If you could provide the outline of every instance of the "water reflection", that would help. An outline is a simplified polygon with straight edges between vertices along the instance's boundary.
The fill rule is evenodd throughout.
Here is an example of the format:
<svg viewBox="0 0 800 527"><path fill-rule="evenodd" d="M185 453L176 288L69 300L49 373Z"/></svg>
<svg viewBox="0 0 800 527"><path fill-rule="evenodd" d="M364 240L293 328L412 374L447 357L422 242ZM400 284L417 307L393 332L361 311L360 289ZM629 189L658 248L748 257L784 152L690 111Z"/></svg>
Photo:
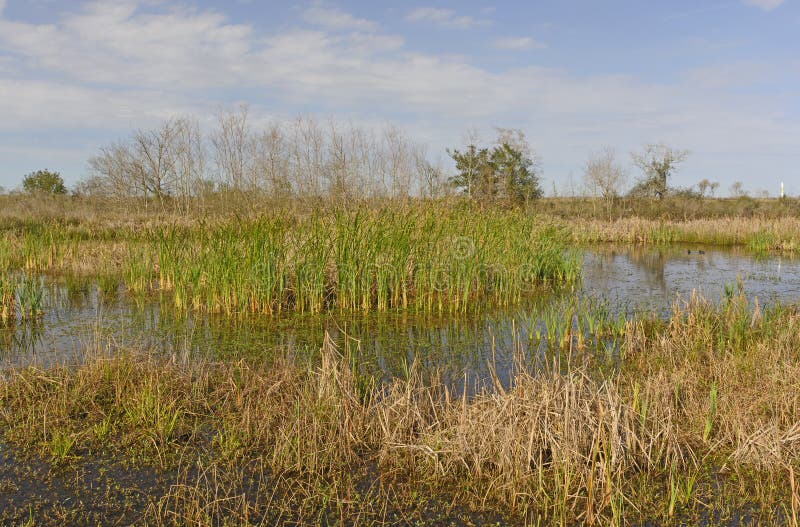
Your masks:
<svg viewBox="0 0 800 527"><path fill-rule="evenodd" d="M718 301L724 293L725 286L741 281L745 291L752 297L756 297L763 303L793 303L800 300L800 260L779 258L754 258L737 249L723 250L693 246L661 248L635 247L616 248L612 247L594 249L586 253L583 267L584 293L591 292L636 309L654 310L664 314L678 295L686 299L694 289L710 300Z"/></svg>

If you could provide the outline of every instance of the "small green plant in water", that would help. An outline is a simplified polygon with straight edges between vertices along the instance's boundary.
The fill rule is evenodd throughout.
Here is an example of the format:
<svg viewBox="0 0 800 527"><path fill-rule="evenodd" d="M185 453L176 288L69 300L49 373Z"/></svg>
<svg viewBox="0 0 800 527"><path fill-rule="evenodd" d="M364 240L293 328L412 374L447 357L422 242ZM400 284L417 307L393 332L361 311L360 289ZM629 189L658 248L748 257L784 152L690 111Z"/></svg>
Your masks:
<svg viewBox="0 0 800 527"><path fill-rule="evenodd" d="M668 509L668 517L674 517L678 505L687 506L690 502L695 489L698 475L698 472L683 473L674 466L670 471L669 488L670 495Z"/></svg>
<svg viewBox="0 0 800 527"><path fill-rule="evenodd" d="M75 444L76 440L68 434L61 431L57 431L52 436L48 445L52 459L57 462L65 461L69 456Z"/></svg>
<svg viewBox="0 0 800 527"><path fill-rule="evenodd" d="M747 246L748 250L758 256L763 256L767 254L776 247L776 239L773 233L765 231L762 231L755 234L748 239Z"/></svg>
<svg viewBox="0 0 800 527"><path fill-rule="evenodd" d="M20 280L17 287L16 294L17 303L19 307L20 314L23 319L32 319L40 317L43 313L44 293L44 287L43 280L36 277L26 276Z"/></svg>
<svg viewBox="0 0 800 527"><path fill-rule="evenodd" d="M105 443L109 438L113 428L113 425L110 417L106 416L101 422L97 423L92 426L92 430L95 436L100 443Z"/></svg>

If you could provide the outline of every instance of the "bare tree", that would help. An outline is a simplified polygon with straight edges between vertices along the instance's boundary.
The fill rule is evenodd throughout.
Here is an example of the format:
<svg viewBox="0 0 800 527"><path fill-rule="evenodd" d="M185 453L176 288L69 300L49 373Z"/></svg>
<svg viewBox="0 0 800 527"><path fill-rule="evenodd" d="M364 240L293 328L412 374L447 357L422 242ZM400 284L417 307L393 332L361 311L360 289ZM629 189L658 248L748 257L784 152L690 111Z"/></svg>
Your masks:
<svg viewBox="0 0 800 527"><path fill-rule="evenodd" d="M135 179L133 172L133 157L128 145L120 142L101 148L100 153L89 160L90 173L85 190L92 193L106 195L118 198L142 195L142 189Z"/></svg>
<svg viewBox="0 0 800 527"><path fill-rule="evenodd" d="M159 129L148 131L140 130L135 133L133 140L133 172L140 182L145 197L153 196L157 198L162 205L166 197L174 195L178 179L176 169L176 148L178 136L178 127L175 120L170 119L164 122Z"/></svg>
<svg viewBox="0 0 800 527"><path fill-rule="evenodd" d="M688 155L688 151L675 149L663 144L650 144L645 146L642 152L633 152L631 155L634 162L643 172L643 177L632 190L634 194L650 195L661 199L665 196L668 190L669 177L676 171L678 165L684 161Z"/></svg>
<svg viewBox="0 0 800 527"><path fill-rule="evenodd" d="M442 189L442 169L427 162L425 150L413 142L400 129L390 126L380 131L348 125L342 126L332 122L325 128L306 116L289 123L274 122L259 131L251 127L247 106L234 111L220 113L208 141L204 137L198 121L190 118L169 119L156 129L137 131L128 139L103 148L99 155L90 160L93 192L103 192L112 196L156 198L163 203L169 197L175 197L180 207L189 207L193 200L215 190L232 191L249 200L265 195L281 198L292 195L349 199L356 197L403 197L416 193L432 197ZM214 169L215 187L210 168Z"/></svg>
<svg viewBox="0 0 800 527"><path fill-rule="evenodd" d="M713 182L709 180L704 178L697 184L701 197L713 197L715 193L719 186L719 182Z"/></svg>
<svg viewBox="0 0 800 527"><path fill-rule="evenodd" d="M515 129L496 127L496 144L501 145L507 145L533 161L537 156L527 139L524 132L520 129Z"/></svg>
<svg viewBox="0 0 800 527"><path fill-rule="evenodd" d="M322 182L322 176L324 165L325 136L322 130L314 120L306 117L300 117L291 124L291 140L289 157L290 161L290 176L300 196L321 196L323 187Z"/></svg>
<svg viewBox="0 0 800 527"><path fill-rule="evenodd" d="M248 121L248 109L247 105L241 105L237 110L222 112L217 117L217 128L211 138L218 173L222 183L229 189L239 192L244 192L252 189L252 181L247 182L246 177L253 175L248 163L251 159L252 136Z"/></svg>
<svg viewBox="0 0 800 527"><path fill-rule="evenodd" d="M424 198L435 198L441 196L445 187L446 179L440 163L433 164L427 158L425 149L422 147L416 147L413 153L415 168L415 172L417 176L420 196Z"/></svg>
<svg viewBox="0 0 800 527"><path fill-rule="evenodd" d="M397 126L389 125L382 132L382 148L384 185L389 196L394 198L401 197L406 197L410 194L413 169L413 159L411 154L410 143L404 133Z"/></svg>
<svg viewBox="0 0 800 527"><path fill-rule="evenodd" d="M207 151L200 128L199 122L195 119L186 117L175 120L176 132L176 137L174 145L174 149L176 180L176 194L181 200L182 206L187 207L190 199L196 197L204 198L201 191L204 187L203 183L206 177Z"/></svg>
<svg viewBox="0 0 800 527"><path fill-rule="evenodd" d="M352 129L352 147L353 151L351 154L357 175L354 182L361 190L360 195L367 197L378 197L386 195L380 179L381 158L378 141L374 133L368 130L360 129Z"/></svg>
<svg viewBox="0 0 800 527"><path fill-rule="evenodd" d="M94 182L93 187L99 192L101 180L104 193L120 197L135 196L147 198L156 197L163 206L164 199L175 194L178 180L176 169L176 146L178 142L178 125L171 119L164 122L159 129L136 131L128 143L120 142L101 149L100 154L89 161L92 176L99 178Z"/></svg>
<svg viewBox="0 0 800 527"><path fill-rule="evenodd" d="M274 197L283 198L290 196L293 191L289 176L289 155L285 133L279 124L274 123L258 135L253 144L254 149L252 167L256 175L252 179L257 182L260 189Z"/></svg>
<svg viewBox="0 0 800 527"><path fill-rule="evenodd" d="M350 139L354 135L339 130L332 121L329 126L327 161L323 175L326 180L327 194L334 199L349 199L354 186L351 179L357 176L353 172L355 161L355 156L349 143L348 134Z"/></svg>
<svg viewBox="0 0 800 527"><path fill-rule="evenodd" d="M108 188L105 178L96 174L91 174L76 183L74 187L74 193L79 196L104 197L114 197ZM90 168L91 166L91 159L90 161ZM2 194L1 189L0 194Z"/></svg>
<svg viewBox="0 0 800 527"><path fill-rule="evenodd" d="M590 192L595 196L601 196L608 200L612 200L619 195L624 184L627 178L627 174L625 170L616 160L616 154L613 148L609 147L604 147L597 153L591 156L587 162L584 171L584 177L585 183Z"/></svg>
<svg viewBox="0 0 800 527"><path fill-rule="evenodd" d="M698 190L701 196L702 197L706 197L707 192L708 193L711 186L711 182L708 179L704 178L697 184Z"/></svg>
<svg viewBox="0 0 800 527"><path fill-rule="evenodd" d="M735 181L729 188L731 196L735 198L740 198L747 197L748 195L747 191L744 190L743 183L740 181Z"/></svg>

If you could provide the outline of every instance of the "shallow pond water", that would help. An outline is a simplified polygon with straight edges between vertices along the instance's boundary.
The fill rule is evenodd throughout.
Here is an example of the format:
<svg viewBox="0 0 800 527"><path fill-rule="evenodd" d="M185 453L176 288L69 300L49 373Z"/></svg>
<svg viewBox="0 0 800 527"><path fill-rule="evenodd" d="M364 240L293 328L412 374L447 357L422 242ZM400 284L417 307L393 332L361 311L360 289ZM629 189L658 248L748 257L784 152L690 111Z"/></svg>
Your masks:
<svg viewBox="0 0 800 527"><path fill-rule="evenodd" d="M697 246L680 246L668 248L616 247L600 247L587 251L584 256L582 293L603 297L614 305L637 309L654 310L665 314L677 298L688 298L695 290L706 299L716 302L725 294L726 286L735 288L739 280L750 299L758 298L761 304L782 303L794 303L800 301L800 260L777 256L755 257L738 248L726 249Z"/></svg>
<svg viewBox="0 0 800 527"><path fill-rule="evenodd" d="M695 290L710 301L717 301L740 282L749 299L763 304L800 302L800 260L776 257L756 258L740 250L693 246L674 246L670 248L599 246L584 251L582 282L571 289L548 292L511 309L495 310L477 315L435 316L408 313L297 315L277 320L265 317L227 317L216 315L177 314L156 298L140 304L120 289L102 292L94 282L68 279L46 280L43 318L0 327L0 360L11 365L46 364L74 360L87 350L131 346L179 354L195 354L219 357L251 357L268 359L278 350L297 355L313 355L320 347L326 330L342 350L353 355L363 367L386 377L401 374L415 361L426 371L438 371L445 381L463 387L463 379L484 380L496 377L502 382L507 380L517 359L539 368L573 360L553 345L569 327L589 334L598 321L613 327L636 312L648 311L667 317L673 302L688 299ZM617 342L611 334L590 342L595 354L599 350L612 365Z"/></svg>

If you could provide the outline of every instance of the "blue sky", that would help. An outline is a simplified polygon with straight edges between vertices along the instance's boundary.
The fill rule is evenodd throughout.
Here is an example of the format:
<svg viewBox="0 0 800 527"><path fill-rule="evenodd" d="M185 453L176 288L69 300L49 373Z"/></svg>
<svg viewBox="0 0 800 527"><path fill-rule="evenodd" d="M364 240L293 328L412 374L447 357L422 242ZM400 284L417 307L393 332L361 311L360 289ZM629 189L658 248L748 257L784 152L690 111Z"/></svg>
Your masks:
<svg viewBox="0 0 800 527"><path fill-rule="evenodd" d="M692 152L673 182L686 186L705 178L719 182L722 195L734 181L741 180L749 191L776 194L782 180L789 194L800 195L800 4L797 0L645 1L560 0L529 2L418 2L314 1L303 3L233 0L226 2L150 0L96 1L0 0L0 186L13 189L26 173L45 167L60 171L70 184L87 174L87 160L102 146L126 136L132 129L150 127L171 116L191 114L210 126L218 109L246 102L257 122L290 119L301 114L344 120L371 128L394 122L427 147L431 158L446 161L445 147L459 145L472 128L489 141L495 126L521 128L542 158L546 190L578 191L587 156L605 146L614 146L623 162L630 166L629 152L651 142L662 142Z"/></svg>

